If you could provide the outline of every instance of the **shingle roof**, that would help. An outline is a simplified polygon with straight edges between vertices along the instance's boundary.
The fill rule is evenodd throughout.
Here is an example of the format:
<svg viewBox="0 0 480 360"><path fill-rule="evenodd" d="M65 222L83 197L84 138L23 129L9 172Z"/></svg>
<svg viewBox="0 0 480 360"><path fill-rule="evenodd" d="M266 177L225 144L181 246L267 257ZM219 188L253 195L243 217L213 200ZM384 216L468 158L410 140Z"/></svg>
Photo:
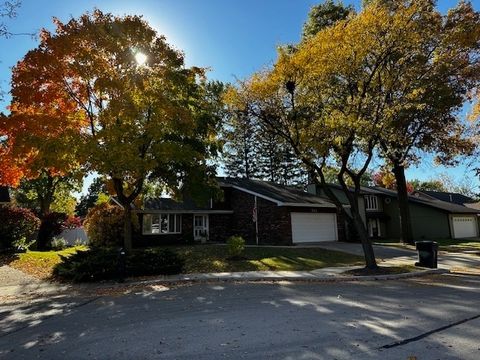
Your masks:
<svg viewBox="0 0 480 360"><path fill-rule="evenodd" d="M8 187L2 186L0 186L0 203L5 203L10 202L10 199Z"/></svg>
<svg viewBox="0 0 480 360"><path fill-rule="evenodd" d="M430 200L423 198L413 196L409 195L409 201L436 208L450 213L479 214L480 210L475 209L456 204L435 199ZM397 192L394 190L387 189L379 187L370 187L374 192L386 195L397 198Z"/></svg>
<svg viewBox="0 0 480 360"><path fill-rule="evenodd" d="M206 210L209 208L205 206L203 207L196 205L192 200L186 200L182 202L178 202L171 198L158 198L154 199L149 199L145 200L144 205L144 209L153 210L177 211L194 210Z"/></svg>
<svg viewBox="0 0 480 360"><path fill-rule="evenodd" d="M217 178L218 182L220 186L228 187L229 186L245 190L252 193L257 194L275 202L279 205L290 205L292 204L308 206L313 206L335 207L332 203L322 198L293 187L276 184L272 182L241 178Z"/></svg>
<svg viewBox="0 0 480 360"><path fill-rule="evenodd" d="M456 204L463 205L467 203L473 203L476 201L470 197L464 195L459 193L446 192L432 191L420 191L418 192L423 193L442 201Z"/></svg>

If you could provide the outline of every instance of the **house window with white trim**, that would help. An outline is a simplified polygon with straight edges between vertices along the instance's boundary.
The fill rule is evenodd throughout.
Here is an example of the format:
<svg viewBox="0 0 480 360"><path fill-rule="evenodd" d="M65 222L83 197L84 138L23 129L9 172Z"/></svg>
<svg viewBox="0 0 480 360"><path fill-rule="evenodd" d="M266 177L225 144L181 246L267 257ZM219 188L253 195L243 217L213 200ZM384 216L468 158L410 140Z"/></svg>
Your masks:
<svg viewBox="0 0 480 360"><path fill-rule="evenodd" d="M370 210L370 211L374 210L378 210L378 200L377 196L373 195L368 195L366 196L365 197L365 202L366 210Z"/></svg>
<svg viewBox="0 0 480 360"><path fill-rule="evenodd" d="M181 214L161 214L144 214L143 216L142 233L146 235L153 234L158 234L160 235L165 234L181 234Z"/></svg>

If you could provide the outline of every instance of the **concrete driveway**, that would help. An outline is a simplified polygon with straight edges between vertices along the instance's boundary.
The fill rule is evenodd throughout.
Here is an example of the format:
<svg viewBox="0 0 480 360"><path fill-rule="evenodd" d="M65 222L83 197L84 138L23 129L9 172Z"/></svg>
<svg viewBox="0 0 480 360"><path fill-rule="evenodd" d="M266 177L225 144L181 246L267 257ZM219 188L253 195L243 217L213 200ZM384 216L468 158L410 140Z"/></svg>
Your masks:
<svg viewBox="0 0 480 360"><path fill-rule="evenodd" d="M438 259L439 267L449 268L447 269L467 268L480 271L480 256L472 254L445 252L439 252ZM378 261L401 262L413 264L417 261L418 257L417 252L413 250L397 248L392 246L373 245L374 251ZM357 255L363 256L363 250L361 244L357 243L335 242L324 242L316 244L318 247L330 250L334 250Z"/></svg>
<svg viewBox="0 0 480 360"><path fill-rule="evenodd" d="M412 250L396 248L394 247L373 245L375 254L379 259L389 259L399 257L406 257L417 258L417 252ZM318 247L330 250L334 250L352 254L357 255L363 256L363 250L361 244L357 243L353 243L341 242L336 241L334 242L324 242L318 243Z"/></svg>

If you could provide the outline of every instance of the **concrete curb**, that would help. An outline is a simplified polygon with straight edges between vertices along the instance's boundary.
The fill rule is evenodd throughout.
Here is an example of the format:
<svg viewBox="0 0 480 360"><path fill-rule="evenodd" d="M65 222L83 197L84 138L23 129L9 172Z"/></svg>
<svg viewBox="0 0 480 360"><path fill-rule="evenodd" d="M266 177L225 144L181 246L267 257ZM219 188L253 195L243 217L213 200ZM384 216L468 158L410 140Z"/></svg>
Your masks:
<svg viewBox="0 0 480 360"><path fill-rule="evenodd" d="M204 273L181 275L164 276L149 280L135 281L126 281L122 283L116 283L110 282L91 284L87 283L81 284L65 284L43 283L15 286L8 286L0 287L0 296L43 295L53 296L61 294L86 291L108 289L120 289L124 287L137 286L178 284L246 283L257 282L300 282L323 283L396 280L419 277L436 274L441 274L450 273L450 270L442 268L436 269L430 269L407 273L384 275L360 276L344 276L339 274L355 267L341 267L337 268L318 269L310 272L294 271L261 271L225 273Z"/></svg>
<svg viewBox="0 0 480 360"><path fill-rule="evenodd" d="M305 274L295 276L277 275L270 275L252 274L249 276L244 273L239 273L243 275L231 276L225 276L221 273L201 274L194 274L178 276L170 276L160 277L156 279L130 282L126 282L113 285L120 287L125 285L130 286L160 284L197 283L220 283L259 282L278 282L282 281L297 282L339 282L395 280L419 277L436 274L441 274L450 273L449 269L429 269L416 272L385 275L357 276L325 275L317 275L309 272Z"/></svg>

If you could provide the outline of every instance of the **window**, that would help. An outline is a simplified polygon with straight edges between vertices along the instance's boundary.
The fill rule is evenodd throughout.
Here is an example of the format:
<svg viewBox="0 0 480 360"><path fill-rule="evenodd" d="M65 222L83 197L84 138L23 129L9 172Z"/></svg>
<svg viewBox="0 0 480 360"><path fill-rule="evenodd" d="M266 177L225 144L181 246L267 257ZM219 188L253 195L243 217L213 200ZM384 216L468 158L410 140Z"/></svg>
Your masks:
<svg viewBox="0 0 480 360"><path fill-rule="evenodd" d="M377 196L372 195L369 195L365 196L365 202L366 210L378 210L378 205Z"/></svg>
<svg viewBox="0 0 480 360"><path fill-rule="evenodd" d="M144 214L143 219L143 234L177 234L181 233L181 214Z"/></svg>

